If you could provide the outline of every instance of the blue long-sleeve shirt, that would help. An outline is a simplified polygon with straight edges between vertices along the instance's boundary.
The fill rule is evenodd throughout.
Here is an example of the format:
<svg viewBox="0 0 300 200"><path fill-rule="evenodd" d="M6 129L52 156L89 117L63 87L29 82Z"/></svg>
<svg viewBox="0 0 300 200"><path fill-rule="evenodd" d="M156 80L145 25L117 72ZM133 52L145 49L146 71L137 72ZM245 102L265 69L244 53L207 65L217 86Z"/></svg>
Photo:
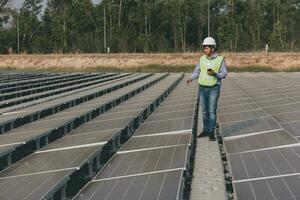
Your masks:
<svg viewBox="0 0 300 200"><path fill-rule="evenodd" d="M219 72L216 72L217 82L216 84L221 84L221 79L225 79L227 75L227 69L225 61L225 59L223 59ZM200 64L201 63L198 63L195 68L191 76L191 79L194 80L198 79L199 76L201 71ZM208 59L213 59L217 57L218 55L216 53L212 55L213 56Z"/></svg>

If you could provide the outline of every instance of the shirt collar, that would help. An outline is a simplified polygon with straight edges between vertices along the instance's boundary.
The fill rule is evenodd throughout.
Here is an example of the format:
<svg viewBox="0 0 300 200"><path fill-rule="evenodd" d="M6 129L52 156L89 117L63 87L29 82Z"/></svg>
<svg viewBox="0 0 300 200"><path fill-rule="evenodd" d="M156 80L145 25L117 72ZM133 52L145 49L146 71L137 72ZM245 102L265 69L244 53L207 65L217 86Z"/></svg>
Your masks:
<svg viewBox="0 0 300 200"><path fill-rule="evenodd" d="M215 53L210 57L207 56L208 59L212 59L217 57L218 55L219 54Z"/></svg>

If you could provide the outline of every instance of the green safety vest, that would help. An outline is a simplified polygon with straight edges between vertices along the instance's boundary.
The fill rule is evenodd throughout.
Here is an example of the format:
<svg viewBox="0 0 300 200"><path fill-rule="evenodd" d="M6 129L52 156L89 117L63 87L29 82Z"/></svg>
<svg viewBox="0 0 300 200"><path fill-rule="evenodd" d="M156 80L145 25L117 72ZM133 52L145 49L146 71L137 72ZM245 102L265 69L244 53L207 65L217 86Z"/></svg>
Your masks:
<svg viewBox="0 0 300 200"><path fill-rule="evenodd" d="M208 59L209 58L205 55L202 55L200 59L200 69L201 71L198 80L199 84L203 86L214 86L217 82L217 77L211 76L210 77L207 73L207 69L211 69L218 73L221 67L224 57L220 56L214 57L216 58Z"/></svg>

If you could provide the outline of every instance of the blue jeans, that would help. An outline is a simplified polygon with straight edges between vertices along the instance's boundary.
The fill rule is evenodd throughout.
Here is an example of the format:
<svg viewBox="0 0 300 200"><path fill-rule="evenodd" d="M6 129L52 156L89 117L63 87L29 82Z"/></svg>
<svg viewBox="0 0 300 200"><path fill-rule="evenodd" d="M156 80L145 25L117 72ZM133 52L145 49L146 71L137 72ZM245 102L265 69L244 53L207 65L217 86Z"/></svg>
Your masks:
<svg viewBox="0 0 300 200"><path fill-rule="evenodd" d="M211 135L213 135L215 131L216 123L216 118L217 103L219 98L220 90L220 85L211 86L211 87L202 86L200 85L199 93L200 99L200 103L202 108L203 126L203 130L206 134Z"/></svg>

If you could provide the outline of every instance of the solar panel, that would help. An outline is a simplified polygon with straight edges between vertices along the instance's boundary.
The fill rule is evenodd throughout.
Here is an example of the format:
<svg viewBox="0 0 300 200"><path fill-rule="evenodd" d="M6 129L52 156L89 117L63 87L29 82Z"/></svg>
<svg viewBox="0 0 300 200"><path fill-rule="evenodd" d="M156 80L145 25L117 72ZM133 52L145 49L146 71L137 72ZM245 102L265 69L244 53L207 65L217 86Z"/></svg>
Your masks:
<svg viewBox="0 0 300 200"><path fill-rule="evenodd" d="M297 175L292 175L262 179L250 181L242 182L235 183L236 192L237 199L258 200L280 200L295 199L299 199L300 195L300 179L299 174L295 174Z"/></svg>
<svg viewBox="0 0 300 200"><path fill-rule="evenodd" d="M276 114L288 112L292 112L296 111L300 109L300 103L294 103L290 104L280 105L264 108L267 112L273 115L274 114Z"/></svg>
<svg viewBox="0 0 300 200"><path fill-rule="evenodd" d="M40 197L41 194L48 196L44 198L52 198L54 196L63 198L66 193L66 182L70 182L69 179L73 181L75 176L80 175L80 180L83 177L79 174L85 174L84 181L88 177L93 176L93 170L99 169L103 160L104 161L109 154L103 149L111 150L111 142L118 142L122 130L129 128L134 125L133 120L138 117L146 111L150 114L150 107L156 105L158 99L162 99L162 97L168 93L169 89L175 85L180 79L181 74L176 75L171 75L160 83L153 86L145 93L150 100L152 94L152 103L148 100L144 102L143 107L139 107L139 112L137 112L137 107L133 108L124 113L123 117L118 116L119 110L112 109L107 114L107 118L100 116L80 127L74 130L68 135L52 143L1 172L0 173L0 180L6 180L17 177L26 177L27 182L30 179L27 177L43 174L54 174L59 177L52 181L56 181L55 187L49 183L44 184L43 180L37 178L35 181L44 186L43 191L33 192L35 197ZM74 117L74 115L66 114L68 112L62 112L49 117L50 120L38 120L44 127L43 122L52 122L63 123L63 119L70 117ZM150 79L141 84L137 83L131 90L136 90L141 87L147 82L149 83L165 75L161 74ZM129 100L133 99L133 102L139 99L144 99L143 93L138 94L135 92L136 96L122 103L124 105L133 103ZM121 96L131 91L124 88L124 90L119 90L118 95ZM27 186L27 191L35 191L36 184ZM118 96L116 95L111 95L110 98L106 98L106 102ZM15 194L9 193L4 193L9 198ZM19 179L13 181L16 184L23 181ZM27 135L24 131L19 135ZM26 195L23 190L19 193ZM77 190L79 186L75 186L75 190ZM35 198L28 195L29 198ZM53 126L50 123L48 126ZM60 172L56 174L53 172ZM99 104L104 100L102 99ZM185 145L187 149L189 147ZM1 195L2 192L0 187Z"/></svg>
<svg viewBox="0 0 300 200"><path fill-rule="evenodd" d="M72 147L84 147L85 145L98 144L99 146L103 145L112 138L119 132L122 130L120 129L113 129L109 130L101 131L101 130L93 132L87 132L79 134L77 132L77 134L72 132L67 136L59 140L46 146L43 150L44 151L56 149Z"/></svg>
<svg viewBox="0 0 300 200"><path fill-rule="evenodd" d="M220 107L229 106L239 105L252 103L253 102L250 98L246 97L244 98L234 100L236 99L228 99L225 101L220 101L219 104Z"/></svg>
<svg viewBox="0 0 300 200"><path fill-rule="evenodd" d="M171 110L189 110L194 108L195 107L195 103L194 102L192 103L177 105L166 105L168 104L164 105L160 105L159 110L160 113L167 112L169 112Z"/></svg>
<svg viewBox="0 0 300 200"><path fill-rule="evenodd" d="M292 122L282 123L282 126L293 135L296 137L298 137L300 140L299 136L300 138L300 121L294 121L296 122Z"/></svg>
<svg viewBox="0 0 300 200"><path fill-rule="evenodd" d="M134 137L127 142L120 150L119 152L136 150L139 149L143 149L159 147L165 147L179 145L190 144L192 138L191 131L186 131L186 132L175 134L156 135L152 135L145 137Z"/></svg>
<svg viewBox="0 0 300 200"><path fill-rule="evenodd" d="M152 115L148 117L147 121L149 122L160 121L173 119L184 118L189 117L193 115L193 111L194 109L185 110L181 110L175 109L177 110L171 110L170 108L169 112L160 112L160 110L158 110L152 114Z"/></svg>
<svg viewBox="0 0 300 200"><path fill-rule="evenodd" d="M157 171L167 170L181 168L185 168L187 162L186 160L186 156L188 152L188 145L184 145L180 146L170 147L150 150L131 152L120 153L115 156L110 160L109 165L106 166L96 178L97 179L101 179L115 177L125 176L146 173Z"/></svg>
<svg viewBox="0 0 300 200"><path fill-rule="evenodd" d="M48 188L52 188L56 186L57 182L61 181L66 180L66 174L70 174L69 173L74 170L68 170L64 171L51 172L47 173L35 174L28 176L24 176L5 178L0 178L0 189L1 193L0 195L1 199L22 199L27 198L25 199L31 200L42 199L48 191Z"/></svg>
<svg viewBox="0 0 300 200"><path fill-rule="evenodd" d="M194 103L195 101L195 97L197 96L194 96L194 98L191 96L187 97L181 98L180 99L174 98L167 100L162 103L162 106L167 105L180 105L190 103Z"/></svg>
<svg viewBox="0 0 300 200"><path fill-rule="evenodd" d="M225 114L227 113L240 112L251 110L254 110L259 109L261 108L254 103L248 103L246 104L239 105L223 106L219 106L218 109L218 113Z"/></svg>
<svg viewBox="0 0 300 200"><path fill-rule="evenodd" d="M30 134L27 134L23 137L15 137L13 145L11 145L11 150L7 151L6 154L12 158L11 152L15 153L13 155L17 155L13 161L15 162L23 156L33 151L40 148L42 145L47 145L49 141L54 140L62 136L67 130L71 131L73 127L75 127L75 123L79 123L83 119L77 118L83 114L88 114L93 111L102 107L105 108L105 103L112 103L116 97L107 98L107 102L100 103L97 105L94 103L92 108L94 108L86 113L87 111L84 112L75 110L82 105L66 110L67 112L63 111L57 115L44 118L35 122L25 125L10 132L10 134L23 134L29 132ZM135 85L134 87L129 86L118 90L118 95L122 97L123 94L124 96L128 94L128 92L135 91L140 89L140 87L150 86L150 83L157 80L164 76L164 74L158 74ZM110 127L110 124L115 129L123 127L128 124L130 120L127 119L120 120L123 123L120 125L120 124L112 122L109 124L106 121L103 121L103 129L99 129L100 128L94 125L90 125L90 128L87 131L94 132L99 130L108 130L113 128ZM64 116L64 118L60 118L60 115ZM4 163L11 164L10 161ZM87 105L87 102L83 104L84 106ZM96 102L97 99L91 100ZM65 115L67 113L72 115ZM128 90L129 87L132 89ZM70 112L72 109L73 113ZM2 136L0 135L0 139ZM31 131L34 130L34 132ZM3 138L6 138L5 136ZM23 148L26 148L25 150Z"/></svg>
<svg viewBox="0 0 300 200"><path fill-rule="evenodd" d="M236 180L251 179L255 178L272 176L296 173L300 172L300 161L299 157L300 153L300 147L287 147L285 148L281 148L266 150L237 154L233 154L228 156L229 158L230 164L232 168L233 179Z"/></svg>
<svg viewBox="0 0 300 200"><path fill-rule="evenodd" d="M96 180L90 183L87 188L84 188L73 200L83 200L87 199L94 200L101 198L106 199L122 199L126 200L141 199L157 199L161 200L170 199L177 199L181 190L181 181L182 183L183 170L175 170L177 171L164 172L149 174L128 177L111 179L107 180Z"/></svg>
<svg viewBox="0 0 300 200"><path fill-rule="evenodd" d="M14 128L14 124L25 124L31 122L34 117L33 116L39 115L43 114L44 115L48 114L49 115L56 110L59 111L66 107L71 107L80 103L90 100L92 96L96 97L96 94L100 92L101 93L105 92L106 93L110 91L112 91L112 89L116 87L118 88L123 87L127 84L149 77L149 73L148 75L143 74L145 75L138 75L132 78L129 78L125 81L117 81L108 86L104 84L102 88L103 89L105 89L101 92L101 88L96 88L79 93L77 93L75 97L71 96L73 97L68 96L60 99L61 100L52 100L55 102L47 102L46 101L44 105L38 105L35 111L33 113L34 106L32 107L26 112L26 109L22 111L21 110L21 114L17 114L20 112L19 109L17 113L14 117L14 114L10 116L10 118L6 117L6 115L1 115L0 117L0 121L2 126L0 130L3 132L3 131L7 131L11 130L11 128ZM4 126L8 126L9 128L8 130L3 129ZM17 121L18 123L15 122Z"/></svg>
<svg viewBox="0 0 300 200"><path fill-rule="evenodd" d="M295 111L291 112L283 113L279 114L275 114L273 115L275 119L276 118L280 123L292 122L299 121L300 119L300 111Z"/></svg>
<svg viewBox="0 0 300 200"><path fill-rule="evenodd" d="M168 97L146 120L135 132L132 138L130 138L111 160L110 160L99 173L82 191L78 193L75 199L94 198L98 196L109 198L119 198L122 191L139 190L133 194L132 192L121 196L125 199L136 199L137 195L141 198L150 199L154 198L157 199L175 199L182 198L182 191L185 173L189 175L189 162L190 146L192 142L192 123L193 109L183 109L187 107L182 106L182 110L174 109L173 102L181 102L177 95L182 96L186 84L182 81ZM163 183L157 182L153 185L149 185L152 177L156 177L160 173L159 179L164 180ZM189 102L184 102L191 108L190 102L196 103L196 94L189 98ZM170 174L178 172L178 176L173 178L168 181L168 177L163 174ZM114 193L107 193L111 183L114 184ZM170 188L169 194L165 193L163 188ZM130 181L130 184L119 184L124 181L126 182ZM141 192L139 189L140 187L145 187ZM190 95L196 90L191 90ZM185 96L187 96L187 92L184 92ZM134 182L139 179L138 183ZM161 188L157 190L154 188Z"/></svg>
<svg viewBox="0 0 300 200"><path fill-rule="evenodd" d="M255 93L252 95L251 96L255 102L260 102L269 101L281 99L283 98L283 96L279 94L274 94L274 92L269 92L266 94L264 90L263 92L265 93Z"/></svg>
<svg viewBox="0 0 300 200"><path fill-rule="evenodd" d="M82 148L64 149L60 150L47 152L35 153L23 159L22 162L19 162L11 166L0 173L0 179L2 178L21 175L23 176L30 175L34 173L44 173L50 171L55 171L65 169L75 169L81 165L84 161L84 160L89 158L92 153L99 147L96 146L90 146Z"/></svg>
<svg viewBox="0 0 300 200"><path fill-rule="evenodd" d="M147 122L143 123L140 127L135 133L137 135L145 135L150 134L161 133L165 132L174 131L187 130L192 128L192 117L188 117L186 118L181 118L168 120L151 122Z"/></svg>
<svg viewBox="0 0 300 200"><path fill-rule="evenodd" d="M230 85L226 91L229 95L224 97L219 110L220 131L223 137L223 141L228 160L228 165L233 178L232 182L234 187L235 195L237 199L256 199L260 200L271 199L296 199L300 198L298 190L294 188L300 188L299 174L300 168L300 154L299 131L300 130L299 99L293 97L299 95L295 93L295 89L290 83L283 80L294 75L281 73L277 76L262 73L264 74L245 74L244 77L234 76L231 81L225 80L225 86ZM234 95L229 99L230 94L236 94L236 91L247 94L249 102L245 101L235 100ZM238 103L237 106L230 102ZM293 81L300 80L295 78ZM285 79L281 79L284 75ZM276 85L272 84L276 81Z"/></svg>
<svg viewBox="0 0 300 200"><path fill-rule="evenodd" d="M264 117L269 116L261 109L256 109L258 110L254 110L246 111L236 112L224 114L220 114L218 115L220 124L221 123L224 123L240 121L248 120L250 119Z"/></svg>
<svg viewBox="0 0 300 200"><path fill-rule="evenodd" d="M258 102L259 105L263 107L265 107L278 106L285 104L296 103L297 101L293 99L289 99L285 97L282 99L276 99L262 102Z"/></svg>
<svg viewBox="0 0 300 200"><path fill-rule="evenodd" d="M71 198L84 184L95 176L77 195L74 199L97 199L101 198L116 199L177 199L186 198L187 186L191 178L191 162L196 124L200 131L202 123L195 124L197 94L198 84L187 85L185 81L190 75L186 75L176 87L177 82L182 78L180 74L161 74L152 75L148 74L114 74L116 79L102 84L95 84L71 91L4 108L0 112L5 112L0 118L2 132L10 131L0 136L0 147L1 169L14 162L10 167L0 172L0 199L32 199ZM300 183L300 116L299 73L275 73L261 73L257 74L243 73L238 75L231 73L228 79L224 80L218 107L218 119L229 169L233 177L232 182L237 199L300 199L299 193ZM0 92L25 94L29 92L36 93L44 88L52 88L46 95L59 89L51 86L68 87L63 83L70 83L79 88L82 80L92 82L102 74L46 74L39 73L25 74L11 73L3 76ZM90 121L89 114L95 114L106 102L111 102L101 115ZM21 116L26 116L24 125L19 128L7 122L20 123ZM50 115L42 119L37 115L47 108ZM46 146L34 153L36 143ZM150 88L142 92L144 85L151 82ZM68 122L76 120L74 131ZM131 92L142 87L139 94ZM42 77L47 77L43 83L39 81ZM30 117L39 120L32 122ZM24 97L18 97L10 100L16 100ZM153 83L162 79L157 85ZM227 160L222 153L223 161ZM77 117L85 115L85 119ZM85 125L77 127L77 123ZM122 142L126 143L119 149ZM117 153L109 160L115 151ZM94 98L99 94L101 98ZM48 137L55 133L55 137ZM101 166L105 167L99 172ZM127 100L131 95L135 96Z"/></svg>
<svg viewBox="0 0 300 200"><path fill-rule="evenodd" d="M224 137L241 135L244 134L258 133L261 132L274 130L281 129L281 127L273 118L269 117L263 117L259 118L256 118L242 121L238 121L234 122L220 124L221 128L221 132Z"/></svg>
<svg viewBox="0 0 300 200"><path fill-rule="evenodd" d="M39 129L35 130L37 129L25 132L22 132L14 134L7 134L1 135L0 146L2 145L15 144L23 144L21 143L28 140L26 139L37 136L41 134L41 131Z"/></svg>
<svg viewBox="0 0 300 200"><path fill-rule="evenodd" d="M272 131L264 133L252 135L234 139L228 140L225 139L224 144L225 142L225 147L228 154L243 152L256 150L280 146L294 144L299 142L298 140L293 137L287 132L284 130L279 130L275 131Z"/></svg>

